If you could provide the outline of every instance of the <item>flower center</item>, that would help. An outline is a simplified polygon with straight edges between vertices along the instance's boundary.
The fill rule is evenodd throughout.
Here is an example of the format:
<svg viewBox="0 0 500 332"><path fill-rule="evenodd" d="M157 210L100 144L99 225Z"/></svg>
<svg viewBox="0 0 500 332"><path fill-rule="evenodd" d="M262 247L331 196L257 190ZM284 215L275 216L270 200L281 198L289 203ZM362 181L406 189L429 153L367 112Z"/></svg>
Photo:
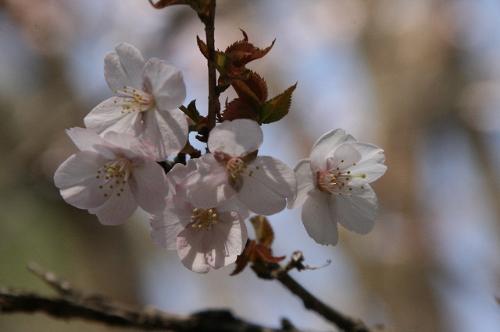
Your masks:
<svg viewBox="0 0 500 332"><path fill-rule="evenodd" d="M139 112L145 112L151 109L155 106L155 102L154 97L150 94L141 90L125 86L124 85L123 89L117 91L117 95L122 98L123 98L122 109L121 113L128 113L136 111Z"/></svg>
<svg viewBox="0 0 500 332"><path fill-rule="evenodd" d="M246 164L241 158L237 157L231 157L227 162L225 166L228 173L231 179L234 181L241 175L246 168Z"/></svg>
<svg viewBox="0 0 500 332"><path fill-rule="evenodd" d="M318 171L316 174L316 180L318 189L325 192L332 193L340 193L347 190L351 192L353 188L349 185L350 181L354 178L366 178L366 174L351 174L351 171L342 171L338 169L326 171Z"/></svg>
<svg viewBox="0 0 500 332"><path fill-rule="evenodd" d="M198 208L194 208L192 212L191 221L192 219L191 227L198 230L211 230L212 226L218 223L218 214L216 208L204 209Z"/></svg>
<svg viewBox="0 0 500 332"><path fill-rule="evenodd" d="M98 188L104 192L104 196L107 197L115 193L119 197L124 191L124 187L131 174L133 166L131 161L127 159L123 158L119 158L119 159L108 162L102 167L97 170L96 178L102 181Z"/></svg>

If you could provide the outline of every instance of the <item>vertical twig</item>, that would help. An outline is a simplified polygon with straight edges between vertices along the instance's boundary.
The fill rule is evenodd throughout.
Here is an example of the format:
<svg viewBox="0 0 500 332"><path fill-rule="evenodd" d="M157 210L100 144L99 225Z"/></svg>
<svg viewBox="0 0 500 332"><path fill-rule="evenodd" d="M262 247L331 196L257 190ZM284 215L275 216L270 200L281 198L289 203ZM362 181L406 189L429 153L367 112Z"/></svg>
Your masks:
<svg viewBox="0 0 500 332"><path fill-rule="evenodd" d="M215 127L217 114L220 112L220 105L217 92L215 58L215 39L214 35L215 27L215 20L216 0L211 0L209 6L209 12L207 16L202 19L205 26L206 42L208 50L208 57L207 61L208 67L208 114L207 118L208 120L208 129L210 130Z"/></svg>

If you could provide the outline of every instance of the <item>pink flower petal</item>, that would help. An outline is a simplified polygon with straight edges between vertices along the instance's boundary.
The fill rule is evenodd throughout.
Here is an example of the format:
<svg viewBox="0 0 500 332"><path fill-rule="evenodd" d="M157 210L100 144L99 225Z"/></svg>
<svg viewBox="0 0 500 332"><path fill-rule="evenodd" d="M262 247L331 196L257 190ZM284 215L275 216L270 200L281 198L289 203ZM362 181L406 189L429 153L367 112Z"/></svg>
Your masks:
<svg viewBox="0 0 500 332"><path fill-rule="evenodd" d="M139 206L146 211L152 213L159 212L165 208L165 198L167 193L168 187L166 183L164 171L163 171L162 167L155 162L150 161L146 161L141 164L134 167L130 181L130 187Z"/></svg>
<svg viewBox="0 0 500 332"><path fill-rule="evenodd" d="M352 167L361 160L361 154L355 149L354 144L350 143L344 143L337 147L333 153L333 155L327 159L327 170L334 170L344 171Z"/></svg>
<svg viewBox="0 0 500 332"><path fill-rule="evenodd" d="M387 166L383 164L385 160L384 151L380 148L374 145L362 143L355 143L354 148L361 153L361 160L356 165L349 168L353 177L350 184L356 186L357 186L373 182L382 176L387 171Z"/></svg>
<svg viewBox="0 0 500 332"><path fill-rule="evenodd" d="M221 220L210 229L196 229L188 226L177 236L177 246L178 254L183 264L189 269L199 273L206 273L212 268L217 269L233 263L242 251L247 238L246 228L242 221L234 218L223 215Z"/></svg>
<svg viewBox="0 0 500 332"><path fill-rule="evenodd" d="M96 152L95 146L101 146L106 145L104 141L95 131L83 128L79 128L75 127L75 128L66 129L66 133L70 138L78 149L82 151L92 151Z"/></svg>
<svg viewBox="0 0 500 332"><path fill-rule="evenodd" d="M318 139L313 146L310 158L313 171L326 170L327 166L326 163L327 159L333 156L333 152L337 149L337 147L346 142L355 142L356 140L351 136L345 133L345 131L341 129L335 129L325 134Z"/></svg>
<svg viewBox="0 0 500 332"><path fill-rule="evenodd" d="M287 203L287 199L293 200L296 194L296 180L294 172L285 164L274 158L265 156L265 157L260 156L252 163L248 167L243 176L243 185L241 189L238 193L238 199L242 201L250 210L258 214L270 215L279 212L285 208Z"/></svg>
<svg viewBox="0 0 500 332"><path fill-rule="evenodd" d="M120 97L112 97L102 102L92 109L90 113L85 116L84 121L86 127L93 129L99 133L104 131L118 122L124 118L133 116L133 113L123 113L123 104L126 102L124 98Z"/></svg>
<svg viewBox="0 0 500 332"><path fill-rule="evenodd" d="M338 241L338 234L336 221L330 211L329 203L330 195L317 190L313 190L308 194L302 210L302 221L307 232L317 243L325 245L335 245Z"/></svg>
<svg viewBox="0 0 500 332"><path fill-rule="evenodd" d="M330 201L330 209L331 213L340 224L349 230L361 234L368 234L373 228L378 206L376 194L369 185L364 185L363 189L359 188L355 188L351 195L332 195Z"/></svg>
<svg viewBox="0 0 500 332"><path fill-rule="evenodd" d="M164 160L170 155L177 154L186 144L188 136L188 125L186 117L180 110L174 110L169 112L157 111L148 111L144 116L144 126L140 133L141 137L151 143L155 151L156 157L158 161Z"/></svg>
<svg viewBox="0 0 500 332"><path fill-rule="evenodd" d="M232 156L241 156L257 150L261 146L263 139L263 134L261 128L255 121L247 119L237 119L239 120L226 121L215 127L210 133L208 142L208 146L211 152L220 151Z"/></svg>
<svg viewBox="0 0 500 332"><path fill-rule="evenodd" d="M186 89L182 74L178 69L157 58L151 58L146 63L143 71L145 86L145 90L153 94L157 106L159 110L166 111L177 109L183 102L186 96Z"/></svg>
<svg viewBox="0 0 500 332"><path fill-rule="evenodd" d="M104 61L104 73L105 79L110 89L115 92L125 86L129 85L129 81L126 73L120 61L119 55L115 52L110 52L105 56Z"/></svg>
<svg viewBox="0 0 500 332"><path fill-rule="evenodd" d="M207 154L197 159L198 166L198 171L191 176L187 183L187 192L189 199L194 206L202 208L212 208L217 206L230 198L236 194L233 188L229 185L227 173L225 167L215 160L212 154Z"/></svg>
<svg viewBox="0 0 500 332"><path fill-rule="evenodd" d="M81 183L86 180L96 178L98 170L107 160L97 153L92 151L82 151L72 155L61 164L56 171L54 177L55 186L61 189L70 187Z"/></svg>
<svg viewBox="0 0 500 332"><path fill-rule="evenodd" d="M128 82L127 86L130 86L135 88L142 89L142 73L145 63L144 59L141 53L137 48L130 44L126 43L121 43L114 48L120 60L120 62L128 78Z"/></svg>
<svg viewBox="0 0 500 332"><path fill-rule="evenodd" d="M152 215L150 220L151 230L151 237L156 244L169 250L174 250L177 248L176 241L178 234L183 230L190 221L192 210L187 213L189 211L182 211L179 214L179 208L175 209L174 203L171 197L166 200L166 207L163 212Z"/></svg>
<svg viewBox="0 0 500 332"><path fill-rule="evenodd" d="M89 212L96 215L101 223L105 225L117 225L122 224L127 221L137 208L137 202L136 202L128 184L123 187L123 192L118 190L110 194L104 204L97 208L89 209Z"/></svg>
<svg viewBox="0 0 500 332"><path fill-rule="evenodd" d="M292 209L302 205L306 199L309 192L315 188L315 181L313 173L312 173L310 161L307 159L303 159L297 164L294 170L296 176L297 184L297 194L294 200L288 200L288 208Z"/></svg>

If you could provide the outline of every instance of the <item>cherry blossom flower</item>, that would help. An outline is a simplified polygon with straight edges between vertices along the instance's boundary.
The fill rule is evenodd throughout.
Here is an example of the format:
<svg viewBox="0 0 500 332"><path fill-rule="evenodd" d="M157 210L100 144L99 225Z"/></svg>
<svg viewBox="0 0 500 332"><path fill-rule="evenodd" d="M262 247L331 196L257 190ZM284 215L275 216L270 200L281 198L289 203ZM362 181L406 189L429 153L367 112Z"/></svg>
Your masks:
<svg viewBox="0 0 500 332"><path fill-rule="evenodd" d="M249 214L235 202L227 201L220 205L209 208L199 208L188 201L186 193L186 183L196 170L196 163L190 159L187 165L176 164L167 176L171 190L166 200L166 207L163 212L152 216L151 221L151 234L155 243L170 250L176 249L183 265L194 272L205 273L212 269L217 269L235 262L238 255L243 251L247 238L247 233L244 220Z"/></svg>
<svg viewBox="0 0 500 332"><path fill-rule="evenodd" d="M66 202L80 209L87 209L91 213L96 215L101 223L107 225L116 225L125 222L139 206L148 212L153 213L163 210L165 203L165 197L168 191L163 170L155 161L153 148L133 136L109 132L102 137L90 129L73 128L66 131L69 137L80 151L72 155L58 167L55 173L54 182Z"/></svg>
<svg viewBox="0 0 500 332"><path fill-rule="evenodd" d="M104 60L105 77L108 85L116 95L99 104L85 117L84 121L87 128L91 128L102 134L109 132L128 133L145 139L154 144L158 160L164 160L169 155L177 153L183 148L187 140L188 130L188 125L186 117L178 108L182 103L186 95L186 90L182 74L178 69L156 58L151 58L146 63L140 51L130 44L122 43L117 46L114 52L107 54Z"/></svg>
<svg viewBox="0 0 500 332"><path fill-rule="evenodd" d="M383 163L385 159L384 151L377 146L359 142L340 128L327 133L318 139L314 145L309 159L301 160L295 168L297 180L297 196L295 200L289 207L293 208L303 204L302 215L302 221L309 235L318 243L335 245L338 241L337 222L349 230L361 234L367 234L373 227L377 209L377 196L369 184L383 175L387 168Z"/></svg>
<svg viewBox="0 0 500 332"><path fill-rule="evenodd" d="M269 215L279 212L286 207L287 200L293 199L296 192L296 180L293 170L281 161L269 156L257 156L257 151L262 143L263 135L261 128L255 121L244 119L240 119L232 121L226 121L214 128L209 134L208 147L212 153L205 155L198 159L198 170L191 178L187 186L189 199L196 205L203 208L207 208L218 205L234 196L253 212L258 214Z"/></svg>

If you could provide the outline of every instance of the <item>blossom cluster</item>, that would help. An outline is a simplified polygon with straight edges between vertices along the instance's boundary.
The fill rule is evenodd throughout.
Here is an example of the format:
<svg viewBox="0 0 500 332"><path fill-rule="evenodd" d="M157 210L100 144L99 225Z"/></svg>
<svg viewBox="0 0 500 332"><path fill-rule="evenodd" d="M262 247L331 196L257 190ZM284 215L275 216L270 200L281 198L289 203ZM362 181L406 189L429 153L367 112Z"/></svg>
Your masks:
<svg viewBox="0 0 500 332"><path fill-rule="evenodd" d="M183 264L195 272L203 273L234 263L247 244L246 219L252 214L270 216L288 208L302 207L302 220L308 234L318 243L336 245L338 238L337 223L354 232L364 234L372 230L377 208L376 196L369 184L383 175L386 169L383 150L373 145L361 143L340 129L330 131L321 137L314 145L309 159L304 159L293 169L272 156L262 156L257 152L263 141L263 134L259 122L252 119L237 119L220 122L209 132L206 153L199 157L189 159L186 164L177 163L166 173L159 163L181 152L188 142L190 120L181 109L186 95L186 88L181 71L156 57L145 61L140 51L131 45L122 43L104 58L105 80L115 95L98 105L84 118L85 128L72 128L66 132L79 151L63 162L55 172L54 180L63 198L67 203L96 215L103 225L122 225L139 207L151 215L151 232L153 241L165 248L176 250Z"/></svg>

